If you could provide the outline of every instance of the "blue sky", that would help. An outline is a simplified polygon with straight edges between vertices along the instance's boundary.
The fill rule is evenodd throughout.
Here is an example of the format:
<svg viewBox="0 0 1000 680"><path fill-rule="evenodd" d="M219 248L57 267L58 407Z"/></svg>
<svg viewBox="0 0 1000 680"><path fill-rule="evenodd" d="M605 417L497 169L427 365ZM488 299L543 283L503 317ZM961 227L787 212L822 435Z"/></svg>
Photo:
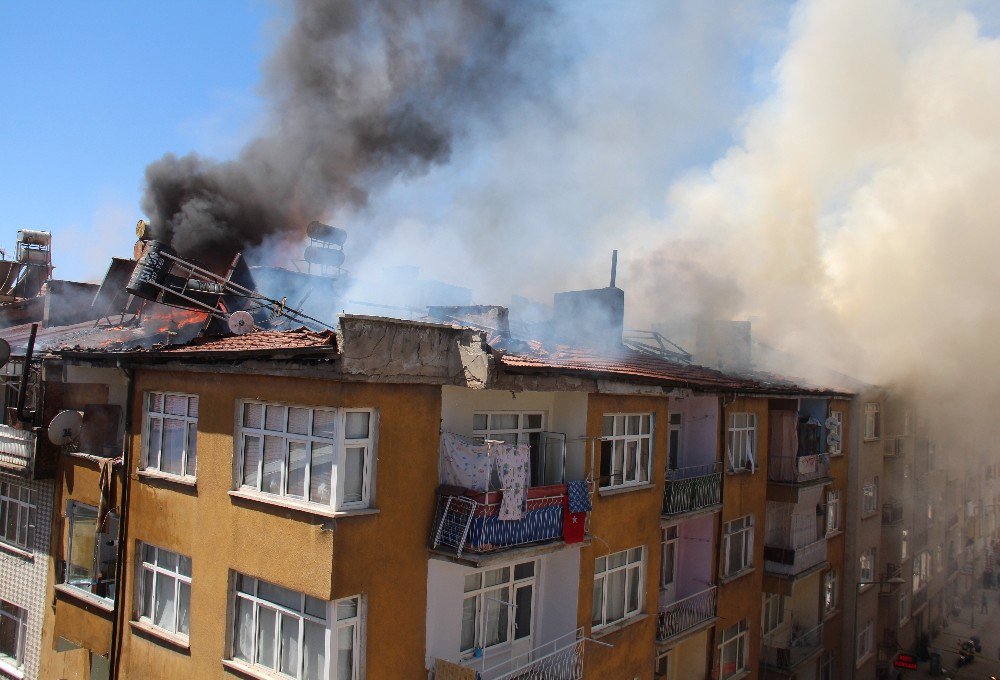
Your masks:
<svg viewBox="0 0 1000 680"><path fill-rule="evenodd" d="M255 129L264 106L256 91L263 63L279 36L288 4L226 0L213 2L125 3L1 3L0 17L0 246L11 247L18 227L52 230L58 278L92 278L102 273L108 256L129 253L146 164L168 152L231 156ZM458 188L502 192L508 179L499 173L520 171L495 159L504 153L504 135L529 134L559 155L582 146L575 133L556 138L564 115L568 126L589 124L602 108L640 128L653 126L662 149L645 143L644 158L635 160L635 177L615 188L606 205L641 196L652 215L663 208L657 198L675 175L689 166L708 163L729 144L740 112L768 89L768 74L779 53L788 4L759 0L736 12L725 2L632 3L570 2L561 5L552 24L539 33L565 61L552 90L552 106L533 104L523 130L491 131L458 147L450 165L397 184L364 216L348 216L359 223L413 219L427 223L456 221L464 215ZM572 210L551 206L535 211L529 206L510 218L525 222L580 219ZM566 184L581 181L572 175L551 181ZM596 134L606 137L608 128L600 123Z"/></svg>

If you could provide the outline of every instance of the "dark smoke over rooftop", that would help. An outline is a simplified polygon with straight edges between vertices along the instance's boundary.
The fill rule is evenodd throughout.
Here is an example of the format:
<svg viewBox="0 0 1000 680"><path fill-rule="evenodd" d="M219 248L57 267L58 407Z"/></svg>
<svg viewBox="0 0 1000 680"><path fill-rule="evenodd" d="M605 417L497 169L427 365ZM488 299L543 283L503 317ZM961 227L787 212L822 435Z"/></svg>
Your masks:
<svg viewBox="0 0 1000 680"><path fill-rule="evenodd" d="M246 145L234 160L220 161L193 154L180 157L169 153L147 167L143 208L151 220L154 238L171 242L182 256L232 253L276 233L295 233L336 206L364 207L371 192L389 180L449 160L455 138L474 120L489 113L498 100L525 82L518 67L518 49L531 25L549 9L542 2L520 3L491 0L297 0L293 24L269 62L263 90L270 106L266 130Z"/></svg>

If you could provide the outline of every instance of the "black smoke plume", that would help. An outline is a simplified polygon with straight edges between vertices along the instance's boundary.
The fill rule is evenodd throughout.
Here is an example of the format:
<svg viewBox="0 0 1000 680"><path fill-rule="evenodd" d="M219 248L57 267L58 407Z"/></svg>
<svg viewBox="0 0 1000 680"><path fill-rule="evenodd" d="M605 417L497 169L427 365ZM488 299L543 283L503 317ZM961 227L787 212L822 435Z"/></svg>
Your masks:
<svg viewBox="0 0 1000 680"><path fill-rule="evenodd" d="M393 178L419 172L449 159L455 138L474 120L489 114L499 100L525 83L518 56L528 30L549 10L544 3L484 0L296 0L293 24L269 62L263 88L270 108L265 131L247 144L234 160L220 161L192 154L181 157L169 153L147 167L143 208L150 219L154 237L171 243L182 256L220 260L248 246L259 245L268 234L301 232L306 224L339 206L364 207L373 191Z"/></svg>

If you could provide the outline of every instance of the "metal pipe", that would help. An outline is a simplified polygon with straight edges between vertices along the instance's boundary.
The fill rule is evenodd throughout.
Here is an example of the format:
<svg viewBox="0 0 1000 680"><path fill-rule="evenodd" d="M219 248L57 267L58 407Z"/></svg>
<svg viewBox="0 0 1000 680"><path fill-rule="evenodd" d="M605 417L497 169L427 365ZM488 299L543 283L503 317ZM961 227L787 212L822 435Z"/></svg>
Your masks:
<svg viewBox="0 0 1000 680"><path fill-rule="evenodd" d="M122 369L125 374L127 382L126 402L123 424L122 471L122 489L119 512L117 556L115 568L115 588L114 615L112 621L112 632L109 651L110 680L115 680L119 677L120 653L125 625L126 610L123 606L128 571L127 566L128 529L131 477L129 473L132 464L133 440L131 435L133 410L135 394L134 371L129 369Z"/></svg>
<svg viewBox="0 0 1000 680"><path fill-rule="evenodd" d="M26 421L27 417L24 410L25 406L30 372L30 364L32 359L38 324L34 322L30 329L28 342L23 365L20 387L20 392L18 396L17 417L22 422Z"/></svg>

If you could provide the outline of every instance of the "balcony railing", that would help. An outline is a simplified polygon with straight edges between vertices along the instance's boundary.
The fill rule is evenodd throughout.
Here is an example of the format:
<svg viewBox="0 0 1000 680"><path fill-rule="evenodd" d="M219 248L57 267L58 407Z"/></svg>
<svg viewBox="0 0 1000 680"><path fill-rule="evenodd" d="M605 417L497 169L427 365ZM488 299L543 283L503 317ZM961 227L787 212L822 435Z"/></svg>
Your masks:
<svg viewBox="0 0 1000 680"><path fill-rule="evenodd" d="M903 521L903 508L902 504L891 500L890 502L884 503L882 507L882 525L894 525Z"/></svg>
<svg viewBox="0 0 1000 680"><path fill-rule="evenodd" d="M21 472L30 471L36 450L36 436L34 432L25 430L19 430L7 425L0 425L0 467L10 471Z"/></svg>
<svg viewBox="0 0 1000 680"><path fill-rule="evenodd" d="M722 475L717 463L708 465L697 466L668 471L664 489L663 514L674 515L686 513L721 504L721 485Z"/></svg>
<svg viewBox="0 0 1000 680"><path fill-rule="evenodd" d="M713 586L707 589L689 596L670 604L660 607L658 612L657 627L657 641L664 642L715 617L717 601L717 587Z"/></svg>
<svg viewBox="0 0 1000 680"><path fill-rule="evenodd" d="M478 659L471 659L461 664L476 669L476 676L484 680L583 680L583 658L585 637L583 627L514 657L501 654L486 654Z"/></svg>
<svg viewBox="0 0 1000 680"><path fill-rule="evenodd" d="M765 636L763 642L763 664L782 669L792 669L820 651L823 647L823 624L821 623L811 629L804 630L793 628L789 637L783 641L779 636L771 635Z"/></svg>
<svg viewBox="0 0 1000 680"><path fill-rule="evenodd" d="M773 547L765 545L764 551L765 565L765 571L778 575L789 576L795 576L826 561L827 553L827 542L825 537L809 544L798 548Z"/></svg>
<svg viewBox="0 0 1000 680"><path fill-rule="evenodd" d="M564 538L563 507L567 492L567 484L558 484L539 487L532 487L527 490L521 518L517 520L500 520L499 515L503 492L496 491L485 493L453 486L443 485L439 487L431 547L435 549L446 549L460 557L465 553L487 554L518 546ZM582 539L582 530L574 533Z"/></svg>
<svg viewBox="0 0 1000 680"><path fill-rule="evenodd" d="M769 479L774 482L791 483L806 483L825 478L829 476L829 454L815 454L804 456L769 456Z"/></svg>

